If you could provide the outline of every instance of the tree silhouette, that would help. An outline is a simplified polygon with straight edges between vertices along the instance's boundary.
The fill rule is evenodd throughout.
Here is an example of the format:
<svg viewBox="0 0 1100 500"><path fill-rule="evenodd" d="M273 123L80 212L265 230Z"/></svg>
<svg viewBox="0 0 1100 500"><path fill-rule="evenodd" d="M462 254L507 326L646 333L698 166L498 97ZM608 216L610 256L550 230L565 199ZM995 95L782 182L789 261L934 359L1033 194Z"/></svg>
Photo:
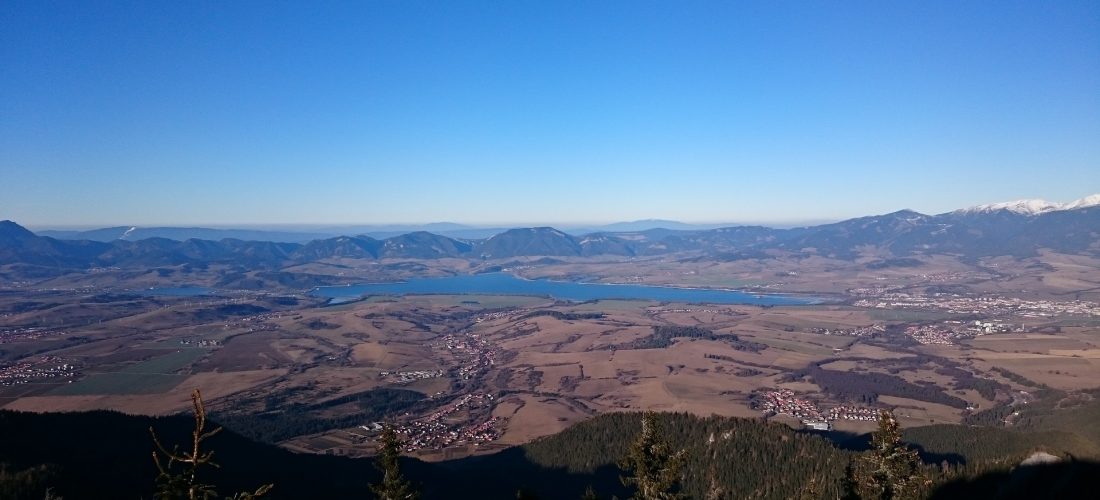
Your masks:
<svg viewBox="0 0 1100 500"><path fill-rule="evenodd" d="M195 389L191 396L195 423L190 451L180 451L178 445L169 450L162 444L153 428L148 428L157 449L151 453L159 473L156 479L156 491L153 497L158 500L211 500L218 496L214 485L199 482L198 473L203 466L220 467L213 460L213 451L204 452L201 448L204 441L222 431L221 426L209 432L205 431L206 421L206 410L199 390ZM249 500L266 494L274 485L266 484L251 492L241 492L227 498L234 500ZM168 460L163 462L162 457ZM181 470L176 470L178 465Z"/></svg>
<svg viewBox="0 0 1100 500"><path fill-rule="evenodd" d="M400 452L400 443L392 424L386 424L381 435L376 466L383 474L382 479L380 483L370 485L372 492L381 500L412 500L418 498L419 494L413 489L411 485L402 475L399 462Z"/></svg>
<svg viewBox="0 0 1100 500"><path fill-rule="evenodd" d="M902 444L900 426L894 414L887 410L881 410L879 421L879 427L872 435L871 449L859 458L854 470L856 490L860 498L867 499L898 500L917 498L920 490L924 485L924 479L921 473L921 463L918 453Z"/></svg>
<svg viewBox="0 0 1100 500"><path fill-rule="evenodd" d="M630 475L620 477L625 486L633 486L636 490L635 498L642 500L670 500L684 498L678 491L682 467L685 462L686 450L673 451L662 435L655 412L645 412L642 416L642 431L631 446L626 457L619 466Z"/></svg>

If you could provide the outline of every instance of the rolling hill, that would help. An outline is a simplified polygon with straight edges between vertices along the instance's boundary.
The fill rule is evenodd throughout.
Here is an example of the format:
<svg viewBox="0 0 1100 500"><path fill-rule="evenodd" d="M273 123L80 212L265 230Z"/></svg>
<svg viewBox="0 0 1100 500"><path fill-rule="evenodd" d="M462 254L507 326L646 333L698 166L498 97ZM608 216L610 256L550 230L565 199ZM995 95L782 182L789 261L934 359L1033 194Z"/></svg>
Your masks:
<svg viewBox="0 0 1100 500"><path fill-rule="evenodd" d="M108 266L127 267L175 265L190 263L230 263L248 268L267 269L333 258L376 259L417 259L458 258L491 260L521 257L626 257L682 254L695 259L727 260L785 255L799 256L816 255L849 261L866 254L904 258L916 255L946 254L968 259L1002 255L1028 257L1043 249L1082 255L1100 256L1100 205L1080 201L1050 209L1023 211L1014 205L961 210L938 215L927 215L907 210L809 227L778 229L759 226L741 226L702 230L651 229L633 232L600 232L577 236L549 227L509 229L482 240L463 240L423 231L407 233L380 240L364 235L317 239L304 243L283 243L224 238L216 241L192 238L181 241L158 237L137 240L115 239L108 242L89 240L64 240L37 235L11 221L0 222L0 265L19 264L61 269L83 269Z"/></svg>

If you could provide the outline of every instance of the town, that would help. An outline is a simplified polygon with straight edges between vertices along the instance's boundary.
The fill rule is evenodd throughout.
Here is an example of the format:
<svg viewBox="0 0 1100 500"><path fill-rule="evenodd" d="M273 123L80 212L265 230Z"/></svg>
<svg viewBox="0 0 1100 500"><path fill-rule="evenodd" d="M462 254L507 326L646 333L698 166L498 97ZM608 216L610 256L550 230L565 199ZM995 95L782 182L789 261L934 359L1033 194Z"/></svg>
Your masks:
<svg viewBox="0 0 1100 500"><path fill-rule="evenodd" d="M1037 318L1050 318L1063 315L1092 316L1100 316L1100 304L1081 300L1069 301L1029 300L1001 297L968 297L951 294L915 295L897 292L889 292L878 295L874 298L866 298L855 301L853 305L860 307L884 309L921 309L938 310L958 314L977 314L988 316L1014 315Z"/></svg>

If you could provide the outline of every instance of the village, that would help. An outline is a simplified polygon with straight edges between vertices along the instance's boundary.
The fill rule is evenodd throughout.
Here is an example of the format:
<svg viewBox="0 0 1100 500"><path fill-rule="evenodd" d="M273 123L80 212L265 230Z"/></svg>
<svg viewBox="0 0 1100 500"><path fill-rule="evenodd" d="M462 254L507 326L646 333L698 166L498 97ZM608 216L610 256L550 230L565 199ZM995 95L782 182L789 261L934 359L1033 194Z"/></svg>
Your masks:
<svg viewBox="0 0 1100 500"><path fill-rule="evenodd" d="M179 341L181 345L204 347L213 347L222 345L221 341L213 339L198 339L186 338Z"/></svg>
<svg viewBox="0 0 1100 500"><path fill-rule="evenodd" d="M248 332L265 331L273 331L279 329L279 325L274 323L268 323L268 321L276 320L285 316L285 313L277 312L269 312L245 317L224 323L224 329L230 329L245 328Z"/></svg>
<svg viewBox="0 0 1100 500"><path fill-rule="evenodd" d="M651 315L657 315L669 313L699 313L720 314L736 315L740 314L731 309L727 308L720 309L716 308L702 308L696 307L694 308L668 308L648 309L647 313Z"/></svg>
<svg viewBox="0 0 1100 500"><path fill-rule="evenodd" d="M844 329L815 328L811 330L813 333L825 335L864 337L872 337L878 334L884 333L886 329L885 325L876 324L868 327L860 327Z"/></svg>
<svg viewBox="0 0 1100 500"><path fill-rule="evenodd" d="M400 384L405 384L420 380L441 377L443 376L443 370L419 370L415 371L381 371L379 375L382 379Z"/></svg>
<svg viewBox="0 0 1100 500"><path fill-rule="evenodd" d="M423 449L443 449L448 447L469 444L477 445L494 441L500 437L497 426L504 420L495 416L476 423L455 423L456 418L461 411L470 414L463 420L468 421L478 420L473 414L490 414L494 401L493 395L479 392L462 396L456 401L423 417L404 424L397 424L394 431L402 438L406 452L412 452ZM375 431L381 429L381 424L375 422L369 426L360 426L365 430Z"/></svg>
<svg viewBox="0 0 1100 500"><path fill-rule="evenodd" d="M395 424L395 432L401 437L406 453L425 449L438 450L454 446L477 445L491 442L500 438L499 426L505 419L490 416L495 402L492 394L477 391L458 396L454 401L419 418L412 418L406 422ZM479 334L465 332L444 334L434 345L448 352L457 366L450 369L391 371L380 371L381 378L399 384L405 384L424 379L438 378L450 374L460 380L471 380L481 375L496 362L501 350ZM383 425L376 422L359 428L371 432L378 432ZM515 310L505 313L493 313L478 318L478 322L499 315L515 315ZM440 392L431 398L447 397Z"/></svg>
<svg viewBox="0 0 1100 500"><path fill-rule="evenodd" d="M485 321L489 321L504 318L510 317L517 314L517 311L512 310L508 311L500 311L477 316L476 321L477 323L481 323Z"/></svg>
<svg viewBox="0 0 1100 500"><path fill-rule="evenodd" d="M840 405L823 412L814 401L799 397L791 390L787 389L763 391L757 394L753 402L754 408L762 411L766 416L775 415L785 415L800 419L807 428L818 430L831 430L830 422L838 420L873 421L878 420L878 410L873 408L851 405Z"/></svg>
<svg viewBox="0 0 1100 500"><path fill-rule="evenodd" d="M50 379L73 377L78 373L75 365L69 363L57 356L42 356L36 361L22 361L6 366L0 366L0 386L15 386Z"/></svg>
<svg viewBox="0 0 1100 500"><path fill-rule="evenodd" d="M49 337L58 336L62 336L67 333L62 330L52 329L41 327L25 327L2 330L0 330L0 344L23 341L37 340Z"/></svg>
<svg viewBox="0 0 1100 500"><path fill-rule="evenodd" d="M477 334L469 333L461 334L447 334L442 337L438 344L450 352L458 364L457 377L464 380L470 379L483 370L495 364L500 351L492 343Z"/></svg>
<svg viewBox="0 0 1100 500"><path fill-rule="evenodd" d="M905 334L917 342L924 345L952 345L957 343L961 340L997 333L1005 333L1014 331L1013 326L1002 322L976 320L970 323L966 323L959 321L947 321L937 324L911 326L906 328ZM1022 329L1016 327L1017 331Z"/></svg>

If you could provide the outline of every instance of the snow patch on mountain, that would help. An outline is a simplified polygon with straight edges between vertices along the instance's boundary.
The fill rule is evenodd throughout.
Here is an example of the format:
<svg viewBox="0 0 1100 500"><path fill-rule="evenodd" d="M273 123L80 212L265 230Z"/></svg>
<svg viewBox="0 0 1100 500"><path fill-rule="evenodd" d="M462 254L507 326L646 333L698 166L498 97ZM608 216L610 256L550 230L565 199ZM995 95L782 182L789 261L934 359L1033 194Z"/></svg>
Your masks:
<svg viewBox="0 0 1100 500"><path fill-rule="evenodd" d="M1028 199L980 205L956 211L962 213L989 213L1004 210L1017 214L1033 216L1058 211L1081 209L1100 205L1100 194L1095 194L1067 203L1060 203L1037 199Z"/></svg>
<svg viewBox="0 0 1100 500"><path fill-rule="evenodd" d="M1068 210L1091 207L1094 206L1100 206L1100 194L1095 194L1080 199L1065 205L1064 209Z"/></svg>

